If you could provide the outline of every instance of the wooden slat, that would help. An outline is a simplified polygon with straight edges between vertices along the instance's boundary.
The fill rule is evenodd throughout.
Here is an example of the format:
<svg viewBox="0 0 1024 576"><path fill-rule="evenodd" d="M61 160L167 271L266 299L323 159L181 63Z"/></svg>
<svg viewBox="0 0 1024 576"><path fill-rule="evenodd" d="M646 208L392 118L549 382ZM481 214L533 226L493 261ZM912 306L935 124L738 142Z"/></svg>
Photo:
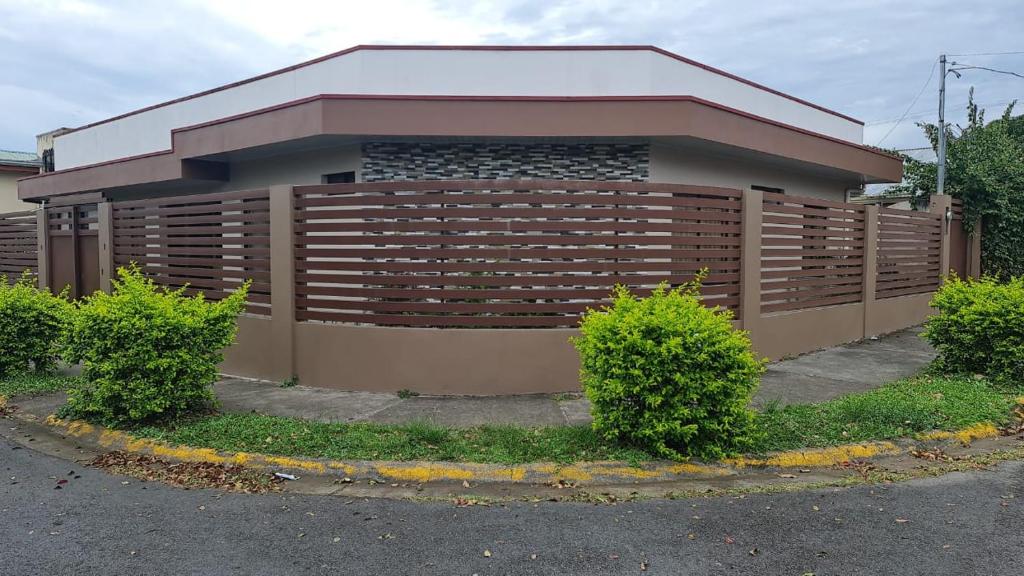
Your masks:
<svg viewBox="0 0 1024 576"><path fill-rule="evenodd" d="M132 208L144 208L215 202L221 202L233 200L256 199L264 199L268 197L268 189L223 192L173 196L165 196L128 201L120 201L115 204L115 210L124 210Z"/></svg>
<svg viewBox="0 0 1024 576"><path fill-rule="evenodd" d="M742 190L716 187L680 184L610 181L576 181L541 179L519 180L512 179L508 180L497 179L493 180L437 180L317 185L296 186L293 190L294 194L299 197L312 194L329 194L392 193L406 191L487 191L504 190L527 191L537 190L596 191L643 193L652 194L681 194L738 198L742 196Z"/></svg>
<svg viewBox="0 0 1024 576"><path fill-rule="evenodd" d="M381 272L513 272L629 272L694 271L706 268L710 270L739 270L739 261L657 262L615 262L593 261L565 262L385 262L313 261L301 260L296 262L296 269L302 271L323 270Z"/></svg>
<svg viewBox="0 0 1024 576"><path fill-rule="evenodd" d="M763 313L767 313L815 308L860 302L861 294L853 294L828 298L823 298L815 300L804 300L793 302L788 302L773 304L762 304L761 309Z"/></svg>
<svg viewBox="0 0 1024 576"><path fill-rule="evenodd" d="M344 245L413 246L417 245L450 246L549 245L685 245L693 243L689 238L676 236L614 235L559 235L541 234L521 235L482 234L478 235L399 235L377 236L360 235L338 236L299 236L296 240L297 245L323 244ZM708 244L714 244L714 238L709 238Z"/></svg>
<svg viewBox="0 0 1024 576"><path fill-rule="evenodd" d="M577 276L563 275L484 276L424 275L397 274L381 275L370 275L327 273L317 273L298 271L295 276L298 282L326 282L338 284L392 286L596 286L610 287L619 284L634 286L644 285L651 286L663 281L676 285L691 281L694 277L695 273L670 275L660 274L631 274L581 275ZM712 273L706 278L706 283L723 282L738 285L739 277L738 271L730 273Z"/></svg>
<svg viewBox="0 0 1024 576"><path fill-rule="evenodd" d="M437 248L433 247L375 248L297 247L294 251L295 256L301 258L357 258L364 259L389 258L438 259L445 258L464 259L495 258L510 260L531 258L550 259L593 259L604 260L611 259L619 261L635 259L670 258L692 257L694 250L669 248L520 248L516 247L504 248ZM729 258L738 258L740 252L729 250ZM704 239L700 239L702 245L711 248Z"/></svg>

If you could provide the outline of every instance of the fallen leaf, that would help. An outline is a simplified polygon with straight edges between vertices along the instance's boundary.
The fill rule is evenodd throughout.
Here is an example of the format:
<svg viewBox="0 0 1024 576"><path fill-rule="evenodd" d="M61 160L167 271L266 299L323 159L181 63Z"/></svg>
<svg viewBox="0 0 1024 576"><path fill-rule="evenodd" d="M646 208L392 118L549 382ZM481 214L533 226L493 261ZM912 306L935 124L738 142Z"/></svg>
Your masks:
<svg viewBox="0 0 1024 576"><path fill-rule="evenodd" d="M732 537L727 535L726 537L725 535L724 542L727 544L732 544L735 542L733 538Z"/></svg>

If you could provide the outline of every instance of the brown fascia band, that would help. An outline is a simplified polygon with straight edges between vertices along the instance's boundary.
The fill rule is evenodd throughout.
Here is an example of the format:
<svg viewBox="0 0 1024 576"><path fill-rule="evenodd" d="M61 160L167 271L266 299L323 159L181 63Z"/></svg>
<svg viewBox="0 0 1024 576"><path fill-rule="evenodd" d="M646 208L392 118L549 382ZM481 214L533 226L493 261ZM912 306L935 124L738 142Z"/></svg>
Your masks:
<svg viewBox="0 0 1024 576"><path fill-rule="evenodd" d="M19 196L24 199L187 178L184 160L316 136L343 135L363 137L523 137L638 138L683 137L698 139L860 174L874 181L899 181L902 177L902 160L873 149L759 117L693 97L487 97L320 95L260 110L174 130L171 150L30 177L19 180Z"/></svg>

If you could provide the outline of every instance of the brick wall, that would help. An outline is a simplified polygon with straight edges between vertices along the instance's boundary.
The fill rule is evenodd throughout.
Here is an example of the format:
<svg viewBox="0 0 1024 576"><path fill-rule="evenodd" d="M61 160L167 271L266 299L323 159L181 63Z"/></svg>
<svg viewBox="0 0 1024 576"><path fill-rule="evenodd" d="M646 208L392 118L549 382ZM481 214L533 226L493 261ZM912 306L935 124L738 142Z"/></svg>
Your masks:
<svg viewBox="0 0 1024 576"><path fill-rule="evenodd" d="M511 179L528 178L632 181L646 181L649 177L649 148L647 144L559 144L537 143L421 143L376 142L364 144L362 154L362 179L366 182L395 180L478 179Z"/></svg>

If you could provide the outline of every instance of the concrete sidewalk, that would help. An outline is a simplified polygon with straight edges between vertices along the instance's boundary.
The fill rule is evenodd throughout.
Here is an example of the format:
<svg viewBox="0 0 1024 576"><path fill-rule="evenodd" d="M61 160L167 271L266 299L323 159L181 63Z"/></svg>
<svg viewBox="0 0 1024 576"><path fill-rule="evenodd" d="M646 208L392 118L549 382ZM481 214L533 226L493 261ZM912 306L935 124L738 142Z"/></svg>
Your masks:
<svg viewBox="0 0 1024 576"><path fill-rule="evenodd" d="M502 397L455 397L421 396L400 398L395 394L339 391L298 386L283 388L274 383L229 379L216 384L215 390L225 412L253 412L323 421L400 423L423 421L449 426L464 427L485 424L515 424L527 426L548 426L586 423L590 421L589 404L580 394L506 396ZM935 357L934 350L919 337L920 328L912 328L877 339L831 348L771 364L763 378L753 404L760 405L774 401L784 404L821 402L846 394L872 389L885 383L915 374Z"/></svg>

